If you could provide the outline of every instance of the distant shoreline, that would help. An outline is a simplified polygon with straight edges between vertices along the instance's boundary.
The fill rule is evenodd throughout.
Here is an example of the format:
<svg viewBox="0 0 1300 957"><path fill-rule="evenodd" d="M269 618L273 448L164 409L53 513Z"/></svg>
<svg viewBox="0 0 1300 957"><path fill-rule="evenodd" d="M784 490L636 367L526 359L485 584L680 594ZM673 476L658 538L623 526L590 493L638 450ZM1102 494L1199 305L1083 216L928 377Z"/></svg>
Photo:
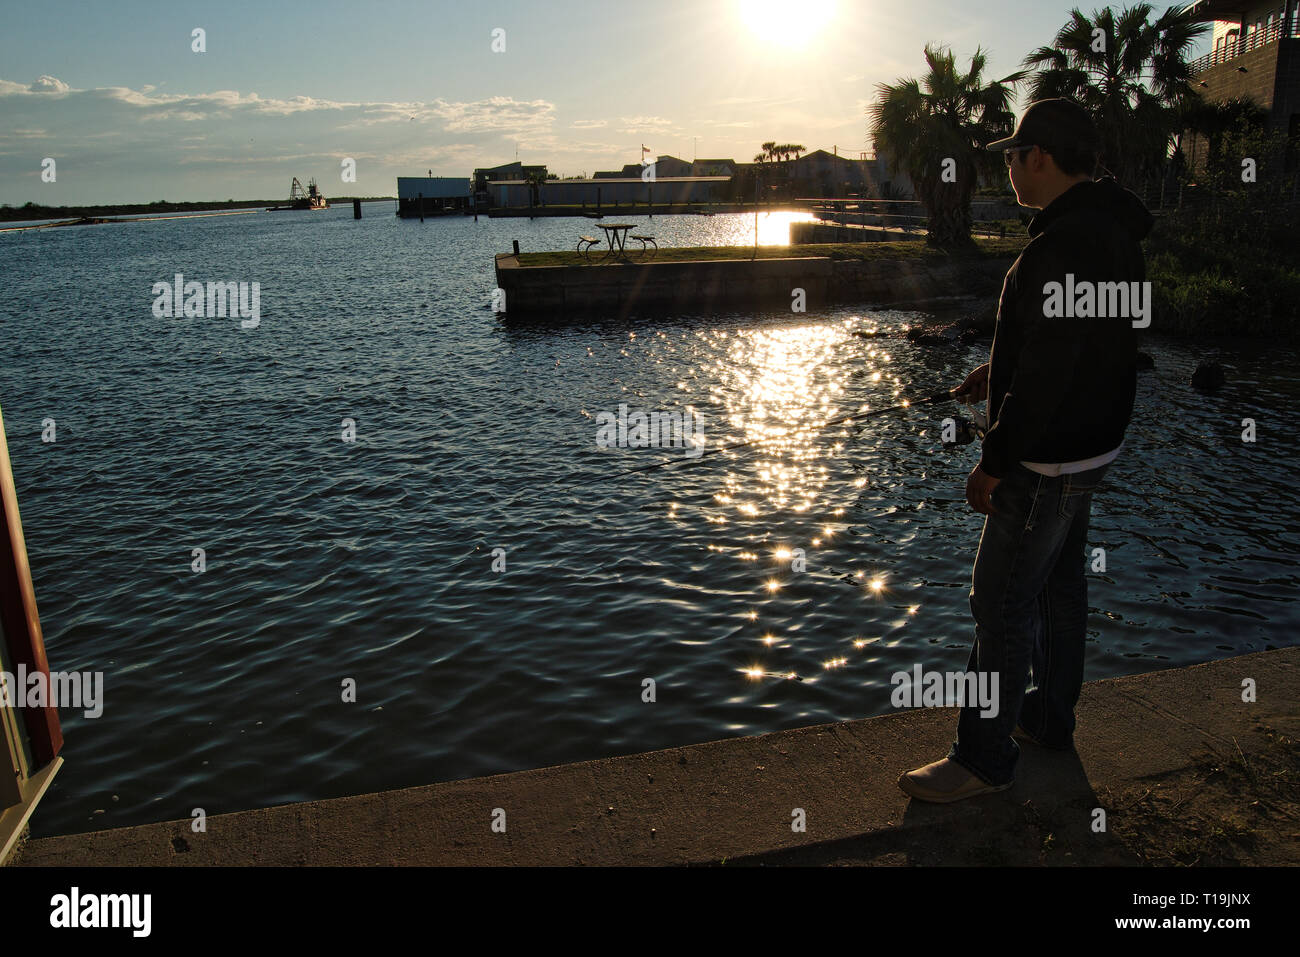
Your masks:
<svg viewBox="0 0 1300 957"><path fill-rule="evenodd" d="M240 200L177 202L160 201L138 204L119 204L53 207L29 203L22 206L0 206L0 222L70 219L126 215L256 208L280 204L286 201L282 198L271 200ZM389 196L371 197L330 197L331 205L351 204L353 198L360 198L362 202L395 201L395 197Z"/></svg>

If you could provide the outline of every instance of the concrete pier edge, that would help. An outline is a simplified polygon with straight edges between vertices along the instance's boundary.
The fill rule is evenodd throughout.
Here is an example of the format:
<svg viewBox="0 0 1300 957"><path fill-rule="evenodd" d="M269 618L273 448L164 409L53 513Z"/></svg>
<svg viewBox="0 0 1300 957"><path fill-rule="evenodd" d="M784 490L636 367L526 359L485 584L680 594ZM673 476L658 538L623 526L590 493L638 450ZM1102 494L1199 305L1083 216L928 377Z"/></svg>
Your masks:
<svg viewBox="0 0 1300 957"><path fill-rule="evenodd" d="M819 252L820 246L793 247L781 258L641 261L596 265L522 265L514 253L496 254L494 264L497 287L505 294L504 318L548 318L564 322L586 315L625 316L638 313L671 313L697 315L750 307L792 309L794 289L802 290L802 311L814 311L838 304L911 302L944 296L997 294L1015 254L954 255L935 259L915 258L869 260L832 258Z"/></svg>
<svg viewBox="0 0 1300 957"><path fill-rule="evenodd" d="M1095 832L1096 808L1106 809L1115 831L1127 813L1168 782L1186 781L1188 770L1240 764L1254 781L1282 746L1289 760L1300 737L1300 647L1289 647L1177 668L1086 683L1077 712L1076 753L1054 752L1023 743L1016 785L1007 791L944 806L911 801L895 786L899 773L946 755L957 722L955 709L911 709L875 717L480 778L209 816L206 833L193 833L190 819L31 840L13 863L20 866L247 865L678 865L719 863L927 863L934 859L912 849L929 843L943 863L945 852L977 843L992 849L1042 834L1075 840L1061 863L1137 863L1109 832ZM1287 862L1300 844L1293 805L1267 834L1268 862ZM1243 680L1253 679L1258 700L1243 701ZM505 833L491 829L496 808L505 813ZM796 808L806 816L806 832L791 829Z"/></svg>

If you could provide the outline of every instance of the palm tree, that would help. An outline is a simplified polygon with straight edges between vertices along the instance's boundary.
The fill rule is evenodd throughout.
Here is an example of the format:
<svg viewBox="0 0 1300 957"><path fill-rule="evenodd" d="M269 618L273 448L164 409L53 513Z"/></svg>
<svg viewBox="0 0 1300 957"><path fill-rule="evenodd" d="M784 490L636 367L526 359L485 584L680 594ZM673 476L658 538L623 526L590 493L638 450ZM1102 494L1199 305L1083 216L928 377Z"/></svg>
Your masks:
<svg viewBox="0 0 1300 957"><path fill-rule="evenodd" d="M756 154L753 159L754 167L751 173L752 179L751 185L747 179L741 195L742 201L748 196L750 191L748 187L752 185L755 203L759 201L760 190L762 182L765 178L765 171L771 160L772 153L769 147L775 147L774 143L763 144L764 152Z"/></svg>
<svg viewBox="0 0 1300 957"><path fill-rule="evenodd" d="M1085 17L1076 7L1050 46L1041 47L1025 58L1024 65L1037 69L1030 86L1031 100L1061 96L1075 99L1092 114L1102 139L1102 163L1129 185L1164 165L1171 142L1180 129L1179 110L1194 93L1186 55L1194 43L1210 28L1194 21L1187 6L1172 6L1152 22L1153 6L1141 3L1117 12L1108 7Z"/></svg>
<svg viewBox="0 0 1300 957"><path fill-rule="evenodd" d="M778 164L781 177L788 183L791 177L790 160L792 154L797 160L799 153L804 152L806 148L799 144L780 144L773 142L764 145L765 150L770 147L768 151L772 162Z"/></svg>
<svg viewBox="0 0 1300 957"><path fill-rule="evenodd" d="M530 199L530 205L540 205L540 189L546 178L539 172L533 171L526 174L525 181L529 189Z"/></svg>
<svg viewBox="0 0 1300 957"><path fill-rule="evenodd" d="M986 143L1009 134L1015 121L1009 105L1015 87L1027 74L1022 71L986 84L982 77L987 55L978 47L965 74L959 71L950 49L926 45L924 52L929 72L921 79L899 79L895 84L879 84L877 98L868 111L872 119L869 132L878 152L888 152L910 177L929 219L927 243L942 247L972 244L970 201L980 175L1001 175L1000 158L984 149Z"/></svg>
<svg viewBox="0 0 1300 957"><path fill-rule="evenodd" d="M797 164L800 154L807 150L802 144L796 144L790 143L783 146L784 150L787 157L793 157L793 162ZM788 185L792 187L796 184L795 173L795 168L788 159L785 165L785 177Z"/></svg>

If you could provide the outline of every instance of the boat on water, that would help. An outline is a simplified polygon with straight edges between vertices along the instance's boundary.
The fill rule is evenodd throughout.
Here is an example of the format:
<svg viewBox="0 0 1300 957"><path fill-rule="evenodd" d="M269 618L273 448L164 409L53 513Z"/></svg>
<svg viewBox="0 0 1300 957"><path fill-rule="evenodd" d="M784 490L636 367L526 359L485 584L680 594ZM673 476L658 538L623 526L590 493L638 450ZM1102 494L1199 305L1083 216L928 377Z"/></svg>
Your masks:
<svg viewBox="0 0 1300 957"><path fill-rule="evenodd" d="M287 205L267 207L265 211L302 210L321 210L329 208L328 202L319 191L314 178L310 179L306 190L296 176L292 180L290 197Z"/></svg>

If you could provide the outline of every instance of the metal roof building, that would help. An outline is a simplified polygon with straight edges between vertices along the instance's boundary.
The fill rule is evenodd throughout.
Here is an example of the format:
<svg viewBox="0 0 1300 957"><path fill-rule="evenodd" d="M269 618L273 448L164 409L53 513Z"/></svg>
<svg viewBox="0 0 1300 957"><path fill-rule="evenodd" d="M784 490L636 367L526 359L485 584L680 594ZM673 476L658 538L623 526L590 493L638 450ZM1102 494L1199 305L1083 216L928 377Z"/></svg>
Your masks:
<svg viewBox="0 0 1300 957"><path fill-rule="evenodd" d="M458 211L468 209L471 203L470 178L466 177L398 177L398 215L404 217L439 214L454 210Z"/></svg>

